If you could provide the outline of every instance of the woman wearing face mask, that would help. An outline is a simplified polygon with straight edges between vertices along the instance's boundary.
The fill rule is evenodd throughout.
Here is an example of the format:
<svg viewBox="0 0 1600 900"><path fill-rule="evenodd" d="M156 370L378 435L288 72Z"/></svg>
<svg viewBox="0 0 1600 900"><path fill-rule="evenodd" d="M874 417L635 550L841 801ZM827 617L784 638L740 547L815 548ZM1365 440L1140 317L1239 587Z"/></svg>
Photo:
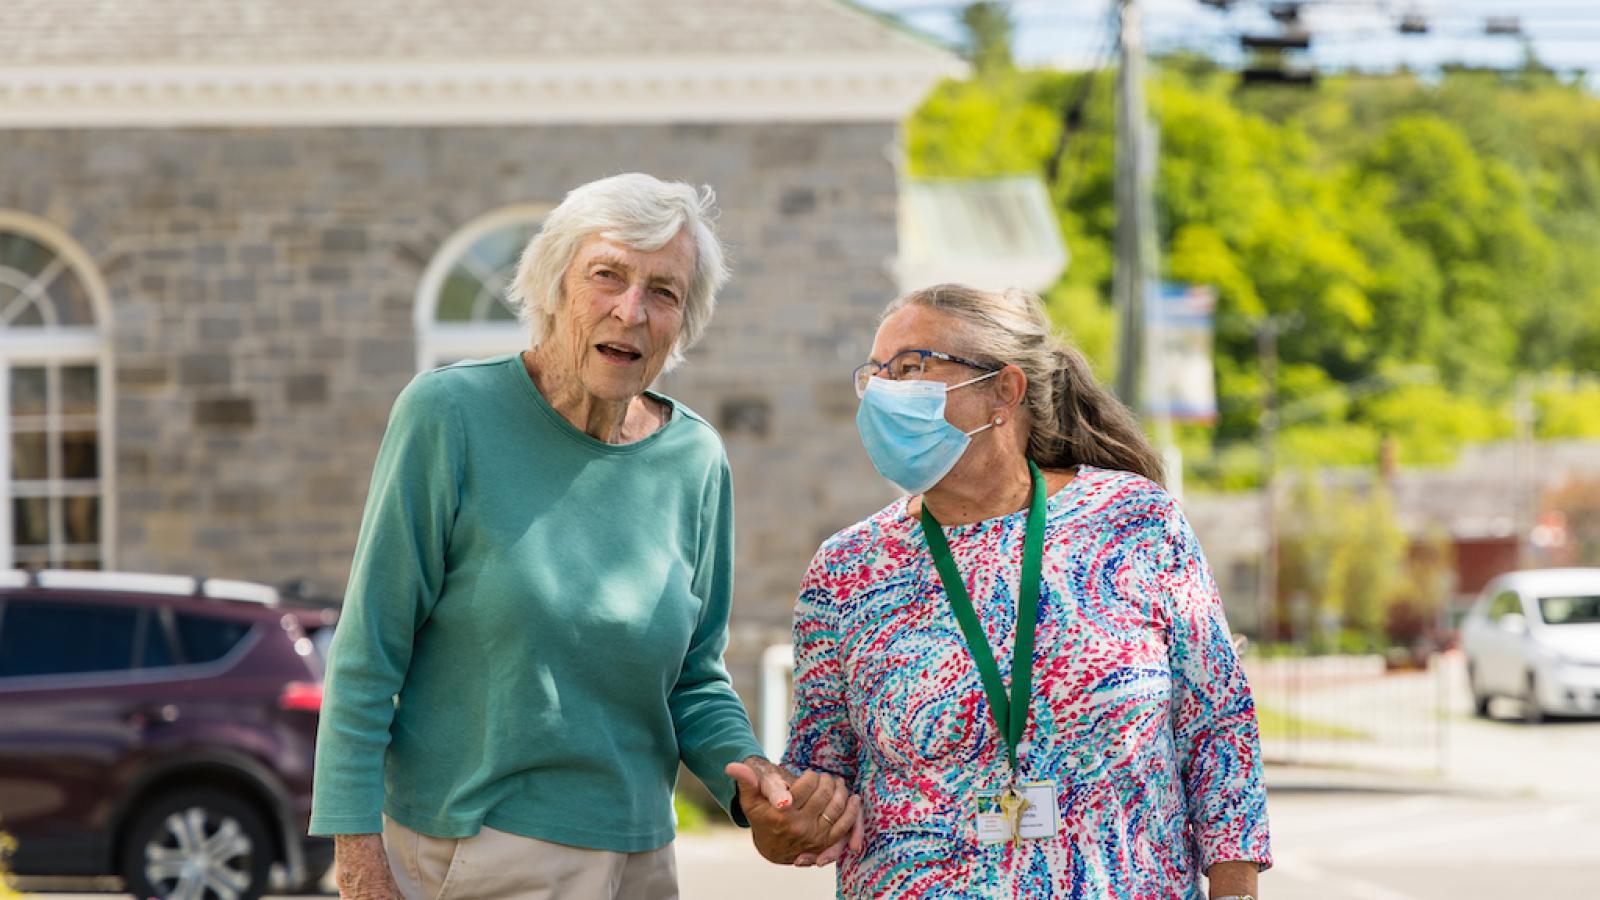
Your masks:
<svg viewBox="0 0 1600 900"><path fill-rule="evenodd" d="M1192 898L1209 897L1250 897L1270 857L1255 711L1207 564L1179 507L1160 486L1160 464L1130 414L1095 383L1081 354L1054 339L1039 299L1020 290L996 294L943 284L899 298L886 310L868 363L856 371L860 435L877 469L910 495L832 537L817 552L801 590L795 621L796 678L788 764L839 774L863 797L866 847L840 862L840 897Z"/></svg>

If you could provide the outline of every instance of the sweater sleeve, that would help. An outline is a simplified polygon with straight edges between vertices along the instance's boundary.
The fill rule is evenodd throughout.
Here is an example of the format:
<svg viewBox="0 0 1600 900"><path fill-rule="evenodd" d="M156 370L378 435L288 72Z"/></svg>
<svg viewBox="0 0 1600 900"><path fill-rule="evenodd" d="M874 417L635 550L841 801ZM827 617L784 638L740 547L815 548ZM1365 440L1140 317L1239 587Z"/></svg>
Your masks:
<svg viewBox="0 0 1600 900"><path fill-rule="evenodd" d="M834 598L826 579L825 548L818 551L804 579L796 607L793 628L795 670L793 694L794 702L785 764L793 770L815 769L838 775L853 784L858 772L859 742L849 723L844 689L843 666L839 654Z"/></svg>
<svg viewBox="0 0 1600 900"><path fill-rule="evenodd" d="M1169 630L1169 656L1173 681L1172 710L1175 745L1189 821L1198 845L1202 871L1221 861L1254 861L1264 868L1271 865L1266 801L1257 720L1252 695L1233 645L1214 579L1194 533L1175 503L1166 512L1158 554L1160 578Z"/></svg>
<svg viewBox="0 0 1600 900"><path fill-rule="evenodd" d="M725 459L710 481L703 502L699 554L691 585L703 606L681 669L668 701L681 759L739 825L745 824L737 807L735 785L722 771L726 764L764 753L754 734L746 709L734 690L722 659L727 645L734 576L734 518L731 474Z"/></svg>
<svg viewBox="0 0 1600 900"><path fill-rule="evenodd" d="M450 402L441 379L426 372L415 379L397 398L376 460L341 615L330 650L316 747L311 835L381 832L384 795L384 762L397 696L410 663L414 635L427 619L440 594L446 571L446 553L458 504L464 453L464 437L457 409Z"/></svg>

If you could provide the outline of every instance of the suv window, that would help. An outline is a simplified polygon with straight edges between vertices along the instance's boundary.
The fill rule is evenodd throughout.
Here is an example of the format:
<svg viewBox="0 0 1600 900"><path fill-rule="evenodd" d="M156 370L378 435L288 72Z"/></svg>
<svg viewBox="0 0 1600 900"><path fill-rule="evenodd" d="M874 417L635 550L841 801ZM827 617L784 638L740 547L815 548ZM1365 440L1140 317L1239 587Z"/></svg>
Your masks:
<svg viewBox="0 0 1600 900"><path fill-rule="evenodd" d="M1579 595L1577 596L1549 596L1540 598L1538 602L1541 616L1544 622L1551 625L1588 624L1600 623L1600 595Z"/></svg>
<svg viewBox="0 0 1600 900"><path fill-rule="evenodd" d="M14 600L6 602L0 624L0 677L10 677L115 671L132 668L135 633L140 611L134 608Z"/></svg>
<svg viewBox="0 0 1600 900"><path fill-rule="evenodd" d="M1516 591L1503 591L1495 596L1488 610L1487 617L1492 621L1498 621L1508 614L1522 612L1519 596Z"/></svg>
<svg viewBox="0 0 1600 900"><path fill-rule="evenodd" d="M220 659L233 649L251 629L250 623L177 612L175 616L176 628L185 659L189 663L204 663Z"/></svg>
<svg viewBox="0 0 1600 900"><path fill-rule="evenodd" d="M177 661L172 651L166 628L160 616L152 611L145 618L142 647L142 651L138 663L141 668L158 668L176 665Z"/></svg>

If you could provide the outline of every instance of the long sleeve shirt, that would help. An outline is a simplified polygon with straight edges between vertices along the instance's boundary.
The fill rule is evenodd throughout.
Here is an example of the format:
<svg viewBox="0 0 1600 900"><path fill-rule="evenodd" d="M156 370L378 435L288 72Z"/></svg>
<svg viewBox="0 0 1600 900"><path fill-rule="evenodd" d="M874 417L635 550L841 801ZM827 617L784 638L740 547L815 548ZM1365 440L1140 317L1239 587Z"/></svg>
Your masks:
<svg viewBox="0 0 1600 900"><path fill-rule="evenodd" d="M673 837L672 791L681 759L726 806L735 792L721 767L761 751L723 664L732 591L733 549L732 485L721 440L706 422L673 401L669 422L640 442L609 446L572 427L544 401L517 355L456 365L417 376L396 401L376 463L341 618L332 644L318 739L311 832L321 834L380 832L383 814L425 835L467 837L483 826L573 846L631 853L661 847Z"/></svg>
<svg viewBox="0 0 1600 900"><path fill-rule="evenodd" d="M1002 788L1010 781L1009 762L973 662L917 522L903 499L828 540L817 553L801 589L794 626L796 677L788 765L824 769L847 778L864 799L866 850L839 864L840 897L1144 900L1202 897L1199 874L1218 860L1270 861L1265 798L1253 699L1234 651L1214 583L1195 536L1170 496L1148 480L1128 473L1085 467L1048 500L1030 715L1019 753L1019 781L1053 781L1063 827L1054 837L979 844L974 825L975 792ZM944 531L1009 690L1026 510Z"/></svg>

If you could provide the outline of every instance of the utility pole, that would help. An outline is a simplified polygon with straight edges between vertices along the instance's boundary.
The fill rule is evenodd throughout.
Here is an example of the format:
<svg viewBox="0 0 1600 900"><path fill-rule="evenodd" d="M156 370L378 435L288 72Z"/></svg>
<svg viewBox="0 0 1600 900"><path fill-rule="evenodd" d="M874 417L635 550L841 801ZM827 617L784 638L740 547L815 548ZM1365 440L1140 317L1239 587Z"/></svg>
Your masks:
<svg viewBox="0 0 1600 900"><path fill-rule="evenodd" d="M1534 496L1539 482L1533 462L1533 431L1535 415L1532 380L1527 374L1517 376L1513 404L1514 433L1512 479L1515 500L1513 507L1516 564L1522 568L1531 565L1529 538L1537 516Z"/></svg>
<svg viewBox="0 0 1600 900"><path fill-rule="evenodd" d="M1145 57L1139 0L1119 0L1120 67L1118 77L1115 191L1116 210L1114 292L1119 321L1117 393L1121 401L1137 414L1143 414L1142 382L1145 345L1144 295L1154 272L1153 202L1150 180L1154 157L1144 95Z"/></svg>
<svg viewBox="0 0 1600 900"><path fill-rule="evenodd" d="M1154 301L1152 294L1160 273L1153 190L1157 158L1157 138L1148 116L1145 93L1146 61L1139 0L1119 0L1119 41L1121 61L1119 69L1115 196L1116 211L1114 289L1119 321L1118 365L1116 391L1124 405L1141 417L1151 408L1147 400L1148 364L1161 379L1163 362L1159 341L1152 351L1147 332L1147 304ZM1182 457L1175 440L1171 415L1171 396L1148 397L1157 407L1156 438L1167 475L1166 488L1182 501ZM1146 361L1147 352L1155 353L1156 359Z"/></svg>
<svg viewBox="0 0 1600 900"><path fill-rule="evenodd" d="M1262 482L1264 535L1258 611L1260 635L1263 642L1271 639L1278 587L1279 551L1279 511L1276 469L1276 437L1278 428L1277 339L1280 322L1269 314L1258 328L1257 340L1263 387L1262 409L1260 427L1262 459Z"/></svg>

